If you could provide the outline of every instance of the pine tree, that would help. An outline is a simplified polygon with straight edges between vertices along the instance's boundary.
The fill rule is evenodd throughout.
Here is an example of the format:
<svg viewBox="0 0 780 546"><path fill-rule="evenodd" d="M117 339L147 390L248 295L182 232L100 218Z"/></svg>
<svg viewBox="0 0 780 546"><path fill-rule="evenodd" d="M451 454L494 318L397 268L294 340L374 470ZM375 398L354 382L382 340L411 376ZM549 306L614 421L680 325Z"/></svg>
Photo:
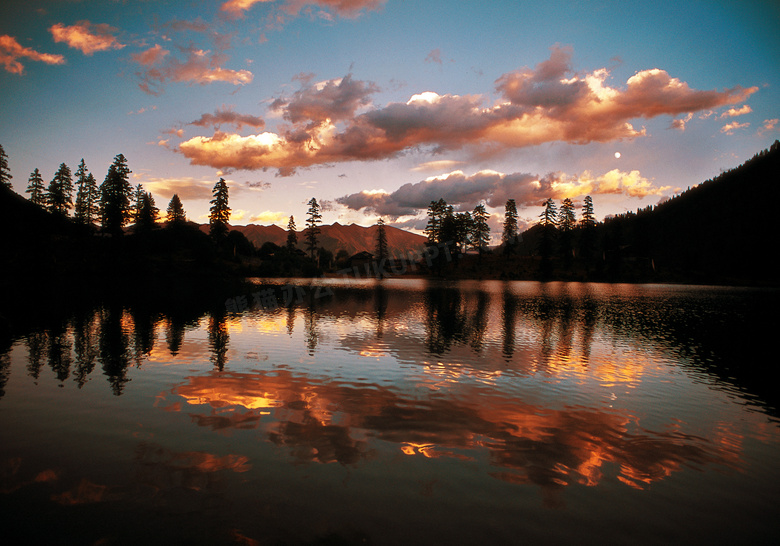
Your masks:
<svg viewBox="0 0 780 546"><path fill-rule="evenodd" d="M490 228L488 224L489 215L486 211L484 204L480 204L475 207L472 216L473 221L472 225L471 240L471 245L479 252L480 259L490 240Z"/></svg>
<svg viewBox="0 0 780 546"><path fill-rule="evenodd" d="M174 193L169 203L167 210L167 221L169 227L175 225L186 223L186 215L181 201L178 195Z"/></svg>
<svg viewBox="0 0 780 546"><path fill-rule="evenodd" d="M67 216L69 210L72 206L72 199L73 183L70 168L63 162L59 167L47 190L46 199L49 211L60 215Z"/></svg>
<svg viewBox="0 0 780 546"><path fill-rule="evenodd" d="M298 239L297 240L296 226L293 215L290 215L287 227L288 234L287 232L286 248L289 250L293 250L296 248Z"/></svg>
<svg viewBox="0 0 780 546"><path fill-rule="evenodd" d="M28 182L28 186L25 193L30 193L29 200L33 203L40 206L45 206L46 203L43 180L38 168L36 168L30 175Z"/></svg>
<svg viewBox="0 0 780 546"><path fill-rule="evenodd" d="M549 197L545 203L543 212L540 214L542 229L541 238L539 244L539 253L541 257L541 272L543 277L547 277L551 272L551 265L550 260L553 250L555 234L557 213L556 207L552 199Z"/></svg>
<svg viewBox="0 0 780 546"><path fill-rule="evenodd" d="M229 202L228 187L224 179L220 178L213 188L213 194L214 198L211 202L209 221L210 223L210 235L217 241L221 241L227 236L229 229L228 224L230 217L231 210L229 206Z"/></svg>
<svg viewBox="0 0 780 546"><path fill-rule="evenodd" d="M140 217L142 208L144 203L144 197L146 193L142 185L138 184L136 187L133 199L132 198L133 219L134 223L137 223Z"/></svg>
<svg viewBox="0 0 780 546"><path fill-rule="evenodd" d="M308 202L309 208L307 212L308 216L306 222L306 245L312 260L314 260L315 255L318 245L318 236L320 232L319 224L321 223L321 216L320 212L321 208L314 197Z"/></svg>
<svg viewBox="0 0 780 546"><path fill-rule="evenodd" d="M388 251L388 243L384 220L381 218L377 221L376 246L376 256L380 261L387 258L389 254Z"/></svg>
<svg viewBox="0 0 780 546"><path fill-rule="evenodd" d="M131 198L133 191L129 181L129 175L132 171L128 168L126 159L122 154L118 154L109 168L106 178L100 187L100 210L101 222L103 229L115 236L123 235L122 229L131 216Z"/></svg>
<svg viewBox="0 0 780 546"><path fill-rule="evenodd" d="M518 214L515 199L508 199L505 205L505 216L502 237L502 243L504 247L504 253L507 254L512 250L517 243L518 235Z"/></svg>
<svg viewBox="0 0 780 546"><path fill-rule="evenodd" d="M442 197L437 201L431 201L428 210L428 222L424 231L424 232L428 238L428 243L439 243L442 239L441 237L442 225L447 209L447 204Z"/></svg>
<svg viewBox="0 0 780 546"><path fill-rule="evenodd" d="M148 232L155 228L159 215L159 209L156 207L155 202L151 193L144 193L140 198L141 205L136 220L135 229L136 233L141 233Z"/></svg>
<svg viewBox="0 0 780 546"><path fill-rule="evenodd" d="M78 223L90 225L96 220L98 209L98 190L95 178L87 169L83 157L75 174L76 176L77 189L76 200L74 208L74 218Z"/></svg>
<svg viewBox="0 0 780 546"><path fill-rule="evenodd" d="M0 187L5 187L11 189L11 184L10 180L13 178L10 172L8 164L8 157L1 144L0 147Z"/></svg>
<svg viewBox="0 0 780 546"><path fill-rule="evenodd" d="M571 263L573 247L573 232L576 222L574 206L570 198L565 198L562 203L558 216L558 225L560 233L559 242L559 249L564 262L565 267L569 267Z"/></svg>
<svg viewBox="0 0 780 546"><path fill-rule="evenodd" d="M595 230L596 222L594 213L593 202L591 196L586 196L584 202L582 209L582 216L580 223L582 230L580 240L580 254L587 264L591 260L595 246Z"/></svg>

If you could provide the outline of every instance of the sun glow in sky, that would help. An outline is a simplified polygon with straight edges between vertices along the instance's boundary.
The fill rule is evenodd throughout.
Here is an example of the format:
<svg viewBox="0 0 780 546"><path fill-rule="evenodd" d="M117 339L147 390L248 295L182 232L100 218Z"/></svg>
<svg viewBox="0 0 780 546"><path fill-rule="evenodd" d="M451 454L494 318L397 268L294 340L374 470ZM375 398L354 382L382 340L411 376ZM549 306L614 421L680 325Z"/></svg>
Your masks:
<svg viewBox="0 0 780 546"><path fill-rule="evenodd" d="M573 7L569 2L348 0L264 0L124 2L8 0L0 26L0 141L8 156L15 191L24 194L29 174L38 167L47 183L62 161L74 170L82 157L100 182L116 153L127 156L134 184L143 184L164 211L173 193L179 193L190 220L205 221L214 183L222 176L228 181L234 223L285 223L291 213L301 226L311 196L324 205L323 221L372 225L380 215L391 225L421 230L428 203L441 197L461 211L486 202L494 235L500 234L504 202L516 199L523 227L537 218L542 201L570 197L578 204L590 192L598 217L644 207L738 165L780 137L780 7L774 2L582 2Z"/></svg>

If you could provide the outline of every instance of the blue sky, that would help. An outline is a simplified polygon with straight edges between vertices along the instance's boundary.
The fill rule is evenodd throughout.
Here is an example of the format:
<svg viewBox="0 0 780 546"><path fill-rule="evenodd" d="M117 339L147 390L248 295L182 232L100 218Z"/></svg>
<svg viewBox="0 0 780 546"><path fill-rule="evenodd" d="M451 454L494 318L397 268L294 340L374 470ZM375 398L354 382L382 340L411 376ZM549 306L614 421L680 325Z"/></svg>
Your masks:
<svg viewBox="0 0 780 546"><path fill-rule="evenodd" d="M325 204L324 221L372 225L380 215L394 225L420 229L430 197L441 197L464 211L485 200L497 235L506 198L516 198L523 221L534 222L545 198L581 200L591 193L599 217L647 206L735 166L780 138L780 7L774 2L571 2L350 0L102 1L9 1L0 26L0 142L8 155L15 190L23 194L29 174L37 167L48 181L62 161L74 169L82 157L100 182L116 153L127 156L135 184L143 184L163 211L174 191L180 195L190 220L205 221L212 186L222 176L229 182L234 223L284 224L291 213L301 225L311 196Z"/></svg>

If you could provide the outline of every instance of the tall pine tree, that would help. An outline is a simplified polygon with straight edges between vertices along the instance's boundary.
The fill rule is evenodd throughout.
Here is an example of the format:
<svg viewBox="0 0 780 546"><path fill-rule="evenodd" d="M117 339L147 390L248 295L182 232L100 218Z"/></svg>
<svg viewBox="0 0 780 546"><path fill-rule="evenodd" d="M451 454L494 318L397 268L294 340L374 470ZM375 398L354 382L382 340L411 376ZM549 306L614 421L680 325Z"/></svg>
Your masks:
<svg viewBox="0 0 780 546"><path fill-rule="evenodd" d="M180 225L186 222L186 215L181 201L178 195L174 193L169 203L167 210L167 218L168 226Z"/></svg>
<svg viewBox="0 0 780 546"><path fill-rule="evenodd" d="M10 189L12 187L10 181L13 177L10 173L8 162L8 157L2 145L0 145L0 187L5 187Z"/></svg>
<svg viewBox="0 0 780 546"><path fill-rule="evenodd" d="M312 260L314 260L317 248L318 248L318 238L320 231L319 225L321 222L322 217L320 212L321 208L315 198L311 198L309 202L308 201L309 208L307 212L306 229L306 245Z"/></svg>
<svg viewBox="0 0 780 546"><path fill-rule="evenodd" d="M488 224L489 215L486 211L484 204L481 203L475 207L472 216L472 222L471 245L479 252L480 260L490 240L490 228Z"/></svg>
<svg viewBox="0 0 780 546"><path fill-rule="evenodd" d="M122 154L118 154L109 168L106 178L100 188L100 207L101 223L104 230L115 236L120 236L124 233L122 229L131 217L131 198L133 191L129 181L130 170L127 165L127 160Z"/></svg>
<svg viewBox="0 0 780 546"><path fill-rule="evenodd" d="M67 216L69 210L72 206L72 200L73 182L70 168L63 162L59 167L47 190L46 198L49 211L63 216Z"/></svg>
<svg viewBox="0 0 780 546"><path fill-rule="evenodd" d="M576 220L573 202L569 198L565 198L562 203L558 216L559 240L559 248L565 267L568 268L571 264L573 249L573 241L574 229L576 225Z"/></svg>
<svg viewBox="0 0 780 546"><path fill-rule="evenodd" d="M581 227L580 244L580 254L583 260L585 260L586 266L590 264L595 248L595 229L596 223L592 198L588 194L585 198L582 210L582 216L580 222Z"/></svg>
<svg viewBox="0 0 780 546"><path fill-rule="evenodd" d="M557 210L552 198L548 198L544 205L544 209L540 215L541 221L542 231L538 249L541 257L541 271L542 277L548 277L552 271L551 259L555 240L556 228Z"/></svg>
<svg viewBox="0 0 780 546"><path fill-rule="evenodd" d="M90 225L97 219L98 213L99 193L96 181L93 175L88 170L83 159L82 159L76 172L77 193L74 209L74 218L79 223Z"/></svg>
<svg viewBox="0 0 780 546"><path fill-rule="evenodd" d="M291 215L288 222L287 229L287 233L286 248L289 250L293 250L296 248L298 239L297 240L296 226L293 215Z"/></svg>
<svg viewBox="0 0 780 546"><path fill-rule="evenodd" d="M144 193L140 198L141 204L138 215L136 219L135 229L136 233L143 233L148 232L154 229L159 216L159 209L156 207L155 202L151 193Z"/></svg>
<svg viewBox="0 0 780 546"><path fill-rule="evenodd" d="M213 188L213 198L211 202L209 221L210 225L210 235L215 241L220 242L226 238L229 230L228 224L230 217L231 210L229 206L229 202L228 187L224 179L220 178Z"/></svg>
<svg viewBox="0 0 780 546"><path fill-rule="evenodd" d="M28 186L25 193L30 193L29 200L33 203L40 206L45 206L46 204L44 183L38 168L35 168L28 180Z"/></svg>
<svg viewBox="0 0 780 546"><path fill-rule="evenodd" d="M377 221L376 246L376 257L380 260L386 259L389 255L388 250L388 245L386 229L385 228L385 221L381 218Z"/></svg>
<svg viewBox="0 0 780 546"><path fill-rule="evenodd" d="M517 242L518 232L518 214L515 199L508 199L505 205L505 217L503 226L502 243L504 246L504 253L508 253L513 249Z"/></svg>

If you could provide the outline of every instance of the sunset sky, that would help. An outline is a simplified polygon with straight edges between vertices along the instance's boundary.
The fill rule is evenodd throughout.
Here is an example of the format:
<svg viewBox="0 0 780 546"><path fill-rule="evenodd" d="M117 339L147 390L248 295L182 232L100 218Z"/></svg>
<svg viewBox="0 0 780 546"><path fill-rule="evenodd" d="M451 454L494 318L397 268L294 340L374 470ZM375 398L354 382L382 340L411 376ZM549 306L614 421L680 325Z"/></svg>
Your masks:
<svg viewBox="0 0 780 546"><path fill-rule="evenodd" d="M62 161L75 170L82 157L101 183L114 156L122 152L128 159L133 185L142 184L164 211L173 193L178 193L191 220L206 222L213 184L222 176L229 182L233 224L286 224L291 213L302 228L308 199L315 196L324 207L323 221L372 225L379 216L399 227L422 229L428 203L441 197L458 209L468 210L485 200L495 236L500 235L505 200L516 198L523 225L536 221L543 200L592 195L598 218L647 206L736 166L780 137L780 4L772 1L540 2L458 0L240 0L214 1L4 0L0 24L0 142L7 153L15 191L23 194L31 171L39 168L47 184Z"/></svg>

